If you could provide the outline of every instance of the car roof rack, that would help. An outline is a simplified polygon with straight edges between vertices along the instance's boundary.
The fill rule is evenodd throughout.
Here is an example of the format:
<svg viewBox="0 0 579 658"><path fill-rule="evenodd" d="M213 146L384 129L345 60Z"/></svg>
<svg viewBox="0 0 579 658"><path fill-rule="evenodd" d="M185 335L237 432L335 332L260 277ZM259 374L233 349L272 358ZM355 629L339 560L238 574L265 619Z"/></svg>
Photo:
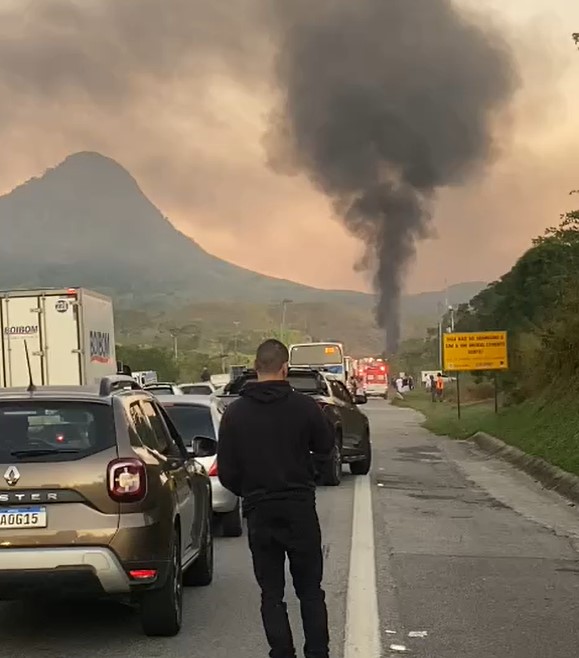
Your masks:
<svg viewBox="0 0 579 658"><path fill-rule="evenodd" d="M117 391L124 390L142 390L142 387L130 376L120 374L103 377L100 382L99 393L102 396L107 396Z"/></svg>

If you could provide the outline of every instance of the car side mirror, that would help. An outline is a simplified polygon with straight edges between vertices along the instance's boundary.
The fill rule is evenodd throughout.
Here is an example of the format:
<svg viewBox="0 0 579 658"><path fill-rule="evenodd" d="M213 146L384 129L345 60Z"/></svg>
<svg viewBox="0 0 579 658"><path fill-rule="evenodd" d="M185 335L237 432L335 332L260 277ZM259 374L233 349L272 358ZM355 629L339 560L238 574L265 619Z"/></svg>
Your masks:
<svg viewBox="0 0 579 658"><path fill-rule="evenodd" d="M366 394L357 394L354 400L356 405L362 405L367 403L368 399Z"/></svg>
<svg viewBox="0 0 579 658"><path fill-rule="evenodd" d="M192 441L191 446L187 446L187 451L190 456L197 458L202 458L215 456L217 453L217 442L213 439L201 436L196 436Z"/></svg>

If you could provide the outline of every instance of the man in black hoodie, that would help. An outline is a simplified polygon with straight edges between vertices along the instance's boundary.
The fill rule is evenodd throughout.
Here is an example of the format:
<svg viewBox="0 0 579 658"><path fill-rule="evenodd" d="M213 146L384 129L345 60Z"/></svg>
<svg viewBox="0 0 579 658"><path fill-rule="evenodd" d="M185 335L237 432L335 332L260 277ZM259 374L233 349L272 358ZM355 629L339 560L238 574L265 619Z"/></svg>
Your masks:
<svg viewBox="0 0 579 658"><path fill-rule="evenodd" d="M267 340L258 348L255 365L259 381L247 383L241 392L241 397L227 408L220 426L218 446L218 462L219 478L225 487L243 498L243 510L247 518L249 541L256 578L262 591L261 611L271 658L295 658L296 654L284 599L286 554L288 556L295 590L300 601L305 640L304 653L306 658L329 658L328 622L324 591L321 587L323 564L320 526L315 505L315 473L313 457L329 458L334 448L333 430L314 400L293 390L287 380L289 354L286 347L278 340Z"/></svg>

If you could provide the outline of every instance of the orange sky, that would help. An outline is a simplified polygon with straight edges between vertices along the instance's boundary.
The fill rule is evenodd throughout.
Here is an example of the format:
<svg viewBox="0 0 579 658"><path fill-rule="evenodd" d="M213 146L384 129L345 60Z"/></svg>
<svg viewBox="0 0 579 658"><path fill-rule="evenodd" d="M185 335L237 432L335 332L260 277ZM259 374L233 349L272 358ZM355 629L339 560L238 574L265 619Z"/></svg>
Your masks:
<svg viewBox="0 0 579 658"><path fill-rule="evenodd" d="M252 86L214 75L204 87L201 101L196 86L176 75L140 97L139 102L120 107L96 107L84 98L42 102L24 95L13 100L19 110L6 122L0 121L3 149L0 158L0 188L6 191L77 150L95 149L118 160L131 171L153 202L180 228L212 253L251 269L321 287L366 288L365 275L354 273L353 266L363 249L333 217L328 203L303 177L288 178L274 174L266 165L262 139L272 101L268 86ZM525 85L517 100L510 127L500 141L502 152L484 177L460 189L443 191L438 200L434 221L437 237L421 244L407 282L408 291L433 289L462 280L492 279L508 269L537 233L556 222L560 212L572 207L569 190L579 186L579 113L577 109L579 82L579 52L573 50L569 33L579 30L579 3L575 0L495 0L484 4L496 7L497 15L509 23L510 37L516 44ZM0 16L7 2L0 0Z"/></svg>

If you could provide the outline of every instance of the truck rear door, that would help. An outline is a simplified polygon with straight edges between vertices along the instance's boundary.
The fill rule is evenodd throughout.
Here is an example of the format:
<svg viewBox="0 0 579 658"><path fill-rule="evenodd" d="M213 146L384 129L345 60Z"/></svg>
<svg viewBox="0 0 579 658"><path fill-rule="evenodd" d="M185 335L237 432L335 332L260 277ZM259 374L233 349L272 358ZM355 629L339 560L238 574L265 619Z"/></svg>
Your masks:
<svg viewBox="0 0 579 658"><path fill-rule="evenodd" d="M80 337L77 306L71 299L64 296L48 296L41 299L43 310L45 333L44 337L45 351L44 363L45 367L46 381L47 385L74 385L81 384L81 370Z"/></svg>
<svg viewBox="0 0 579 658"><path fill-rule="evenodd" d="M0 384L7 386L26 386L29 382L29 376L26 357L25 344L29 351L33 379L36 384L44 384L41 342L41 323L37 297L23 296L21 297L6 297L1 300L2 334L2 377Z"/></svg>

